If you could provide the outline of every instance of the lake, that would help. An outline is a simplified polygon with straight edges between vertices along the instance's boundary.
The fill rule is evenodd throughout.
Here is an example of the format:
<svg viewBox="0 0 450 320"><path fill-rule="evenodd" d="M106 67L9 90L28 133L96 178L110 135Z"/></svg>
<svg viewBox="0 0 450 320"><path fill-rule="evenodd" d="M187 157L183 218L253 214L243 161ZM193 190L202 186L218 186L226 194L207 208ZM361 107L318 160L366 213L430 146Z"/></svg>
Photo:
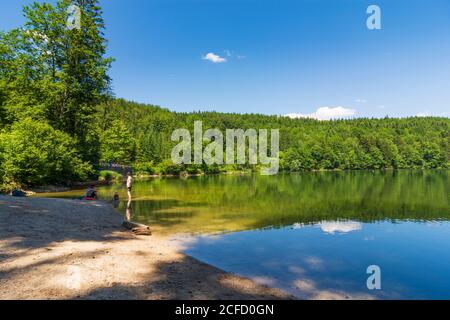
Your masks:
<svg viewBox="0 0 450 320"><path fill-rule="evenodd" d="M300 298L365 298L388 299L450 299L450 171L329 172L289 174L274 176L240 175L224 175L183 178L163 178L136 182L133 189L134 198L129 210L133 220L151 225L153 231L180 239L187 236L185 253L227 271L248 277L262 283L284 289ZM381 290L369 290L367 284L369 266L378 266L381 271ZM118 191L122 199L126 199L125 188L119 184L100 188L100 196L108 201ZM67 193L51 194L45 196L71 197L80 192L72 191ZM128 204L124 201L119 204L118 212L125 212Z"/></svg>

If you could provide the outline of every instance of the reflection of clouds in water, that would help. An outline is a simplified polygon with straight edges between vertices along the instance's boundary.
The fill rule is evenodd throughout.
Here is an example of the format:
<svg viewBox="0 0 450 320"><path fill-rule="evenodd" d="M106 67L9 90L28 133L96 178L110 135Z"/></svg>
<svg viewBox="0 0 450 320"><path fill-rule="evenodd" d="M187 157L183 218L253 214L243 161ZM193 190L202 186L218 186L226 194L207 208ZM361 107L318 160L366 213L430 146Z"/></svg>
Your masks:
<svg viewBox="0 0 450 320"><path fill-rule="evenodd" d="M291 272L295 274L304 274L306 271L302 268L298 266L290 266L289 265L288 270Z"/></svg>
<svg viewBox="0 0 450 320"><path fill-rule="evenodd" d="M368 294L361 292L347 292L335 290L332 290L324 288L320 288L313 280L304 278L295 280L291 283L291 287L295 290L295 294L298 298L316 300L374 300L375 298Z"/></svg>
<svg viewBox="0 0 450 320"><path fill-rule="evenodd" d="M345 222L341 222L335 221L337 222L323 222L317 225L322 229L322 231L329 234L342 233L348 233L353 231L357 231L362 229L362 224L358 222L350 221Z"/></svg>
<svg viewBox="0 0 450 320"><path fill-rule="evenodd" d="M322 269L323 265L324 264L322 259L315 257L308 257L303 261L312 269L313 269L317 270Z"/></svg>
<svg viewBox="0 0 450 320"><path fill-rule="evenodd" d="M441 227L445 225L441 222L437 221L428 221L426 224L427 227Z"/></svg>
<svg viewBox="0 0 450 320"><path fill-rule="evenodd" d="M184 250L194 249L198 246L212 246L220 244L225 247L228 245L232 245L233 241L219 234L212 234L196 235L184 233L179 233L181 234L174 235L170 237L170 240L178 245Z"/></svg>
<svg viewBox="0 0 450 320"><path fill-rule="evenodd" d="M296 223L291 227L294 229L300 229L304 227L305 227L305 225L301 223Z"/></svg>
<svg viewBox="0 0 450 320"><path fill-rule="evenodd" d="M270 286L274 287L276 285L277 281L277 280L271 277L263 276L257 276L253 277L250 277L251 279L252 280L259 284L266 285L266 286Z"/></svg>
<svg viewBox="0 0 450 320"><path fill-rule="evenodd" d="M309 293L317 289L313 281L309 280L306 280L300 279L298 280L293 281L293 285L295 289L301 290L301 291Z"/></svg>
<svg viewBox="0 0 450 320"><path fill-rule="evenodd" d="M318 226L322 229L322 231L329 234L342 233L348 233L354 231L361 230L363 225L361 223L353 221L325 221L315 225ZM311 225L300 223L296 223L292 225L292 229L296 230L305 228L306 227L310 227Z"/></svg>

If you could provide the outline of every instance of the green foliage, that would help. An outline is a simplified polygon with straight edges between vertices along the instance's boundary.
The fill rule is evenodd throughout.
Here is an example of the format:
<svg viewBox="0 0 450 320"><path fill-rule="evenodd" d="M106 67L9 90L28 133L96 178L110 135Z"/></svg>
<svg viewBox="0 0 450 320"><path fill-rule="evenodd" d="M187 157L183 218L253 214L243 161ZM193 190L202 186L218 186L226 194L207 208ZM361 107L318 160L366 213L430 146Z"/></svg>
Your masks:
<svg viewBox="0 0 450 320"><path fill-rule="evenodd" d="M448 168L450 164L450 118L368 119L321 121L252 114L231 114L212 112L176 113L156 106L140 104L112 98L110 80L108 73L112 59L105 56L107 41L104 37L104 22L98 0L56 0L53 4L36 2L24 8L25 23L22 27L0 34L0 128L1 132L0 151L0 183L9 186L68 182L73 179L85 179L91 171L91 165L98 165L100 161L134 166L135 172L146 174L215 173L235 171L260 170L259 166L241 165L174 165L170 159L172 149L176 143L170 140L174 129L188 128L192 133L194 121L202 121L204 130L216 128L223 132L227 129L280 129L281 168L285 171L330 170L401 169L408 168L429 169ZM68 17L67 8L71 3L81 7L81 29L67 30L66 23Z"/></svg>
<svg viewBox="0 0 450 320"><path fill-rule="evenodd" d="M72 180L80 180L85 179L92 173L92 169L90 165L82 161L77 154L74 141L69 135L54 129L48 124L38 122L28 118L12 124L11 131L0 134L0 141L2 176L2 183L6 186L16 185L25 186L33 186L54 183L61 183Z"/></svg>
<svg viewBox="0 0 450 320"><path fill-rule="evenodd" d="M133 165L133 173L139 175L153 175L158 173L157 170L157 169L152 162L147 162L143 163L137 163Z"/></svg>
<svg viewBox="0 0 450 320"><path fill-rule="evenodd" d="M99 172L99 181L109 181L107 182L116 181L120 181L124 178L123 177L120 173L113 171L107 170L103 170Z"/></svg>
<svg viewBox="0 0 450 320"><path fill-rule="evenodd" d="M129 164L133 161L135 152L135 142L129 130L124 123L119 120L114 120L109 128L100 134L101 150L101 160L105 162L113 161L114 163Z"/></svg>
<svg viewBox="0 0 450 320"><path fill-rule="evenodd" d="M104 57L106 50L106 40L103 35L104 25L102 13L97 0L58 0L55 5L35 2L31 5L24 8L25 23L22 27L0 35L0 78L2 79L0 93L4 91L8 92L3 103L4 117L9 124L27 117L48 122L56 129L67 133L76 139L77 146L84 160L95 162L98 154L92 150L93 137L88 135L92 130L91 124L95 114L95 107L109 97L110 79L107 74L112 60ZM81 29L70 30L65 26L68 16L67 9L70 4L77 4L82 11L81 20Z"/></svg>
<svg viewBox="0 0 450 320"><path fill-rule="evenodd" d="M5 33L0 33L0 128L4 129L2 145L5 149L0 156L3 160L2 185L20 184L25 186L53 182L69 182L63 179L85 179L91 165L84 168L85 163L97 163L100 157L100 144L95 119L97 106L110 98L110 79L107 74L112 60L104 57L106 52L106 42L101 9L98 5L98 0L57 0L55 4L34 2L29 6L24 7L25 22L23 26ZM67 7L75 3L81 10L81 29L70 30L65 26L68 16ZM11 141L19 141L29 135L32 142L34 135L33 130L48 133L49 137L42 135L36 145L22 144L14 148L23 148L18 155L7 154L13 149ZM55 141L59 141L61 145L54 156L39 148L54 146ZM74 159L70 161L58 153L60 149L67 149L67 157ZM33 124L26 133L23 123ZM42 123L43 128L35 126L38 122ZM44 168L37 167L45 162Z"/></svg>
<svg viewBox="0 0 450 320"><path fill-rule="evenodd" d="M159 174L170 175L178 175L183 172L183 166L172 164L174 163L170 160L163 160L157 167L157 171Z"/></svg>
<svg viewBox="0 0 450 320"><path fill-rule="evenodd" d="M175 144L170 138L172 131L179 128L186 128L192 130L194 121L199 120L203 122L203 129L216 128L223 132L227 129L263 129L280 128L280 168L286 171L335 170L400 169L408 168L427 169L448 168L450 156L450 120L446 118L366 119L325 121L319 121L308 119L291 119L283 117L252 114L245 115L210 112L188 113L174 113L156 106L139 104L118 99L98 107L98 127L105 128L113 126L117 118L126 124L127 129L136 140L135 159L138 163L152 162L159 165L156 169L163 173L177 174L178 172L199 173L216 173L227 171L258 170L258 168L247 165L243 166L206 166L172 166L169 162L171 151Z"/></svg>

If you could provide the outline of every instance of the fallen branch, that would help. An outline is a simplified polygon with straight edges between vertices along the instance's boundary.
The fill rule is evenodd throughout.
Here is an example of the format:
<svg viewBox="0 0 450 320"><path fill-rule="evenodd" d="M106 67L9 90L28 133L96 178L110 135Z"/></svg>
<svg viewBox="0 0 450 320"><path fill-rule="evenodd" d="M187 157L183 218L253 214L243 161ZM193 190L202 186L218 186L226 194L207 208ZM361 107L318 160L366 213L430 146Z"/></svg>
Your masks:
<svg viewBox="0 0 450 320"><path fill-rule="evenodd" d="M151 228L145 225L133 222L128 221L124 221L122 225L124 227L129 230L131 230L134 234L139 235L151 236L152 234L150 229Z"/></svg>

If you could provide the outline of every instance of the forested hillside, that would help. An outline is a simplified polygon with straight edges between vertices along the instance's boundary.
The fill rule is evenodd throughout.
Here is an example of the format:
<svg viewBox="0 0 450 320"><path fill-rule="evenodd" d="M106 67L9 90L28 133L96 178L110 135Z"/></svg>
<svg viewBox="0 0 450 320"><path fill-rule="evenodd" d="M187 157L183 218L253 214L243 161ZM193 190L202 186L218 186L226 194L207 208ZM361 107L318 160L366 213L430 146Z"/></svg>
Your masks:
<svg viewBox="0 0 450 320"><path fill-rule="evenodd" d="M171 133L178 128L187 128L192 130L194 121L199 120L203 121L203 129L217 128L224 132L228 129L280 129L281 168L287 171L344 169L342 170L399 168L445 168L449 165L450 153L450 118L363 119L328 121L318 121L310 119L292 119L284 117L253 114L228 114L212 112L182 113L171 112L155 106L138 104L119 99L99 107L99 126L103 131L104 151L111 155L114 145L108 146L107 140L114 137L111 141L120 142L116 144L117 151L129 148L124 158L114 157L114 161L126 163L150 163L154 166L170 158L170 154L174 143L170 142ZM205 166L198 167L190 166L190 170L208 171L212 169Z"/></svg>
<svg viewBox="0 0 450 320"><path fill-rule="evenodd" d="M143 105L114 98L108 73L113 59L106 56L107 40L104 36L105 26L98 0L57 0L56 5L36 3L24 8L26 23L20 28L0 33L0 185L3 190L47 184L72 182L98 177L98 165L104 161L133 166L136 172L156 174L201 173L210 173L259 168L248 165L241 166L173 165L170 159L172 147L171 135L174 129L185 128L193 129L194 120L202 120L204 130L209 128L228 129L280 129L281 169L286 171L342 169L346 170L396 168L448 168L450 156L450 118L366 119L331 121L317 121L309 119L291 119L277 116L228 114L210 112L192 113L178 113L150 105ZM67 8L70 3L76 3L82 10L81 29L66 28Z"/></svg>

